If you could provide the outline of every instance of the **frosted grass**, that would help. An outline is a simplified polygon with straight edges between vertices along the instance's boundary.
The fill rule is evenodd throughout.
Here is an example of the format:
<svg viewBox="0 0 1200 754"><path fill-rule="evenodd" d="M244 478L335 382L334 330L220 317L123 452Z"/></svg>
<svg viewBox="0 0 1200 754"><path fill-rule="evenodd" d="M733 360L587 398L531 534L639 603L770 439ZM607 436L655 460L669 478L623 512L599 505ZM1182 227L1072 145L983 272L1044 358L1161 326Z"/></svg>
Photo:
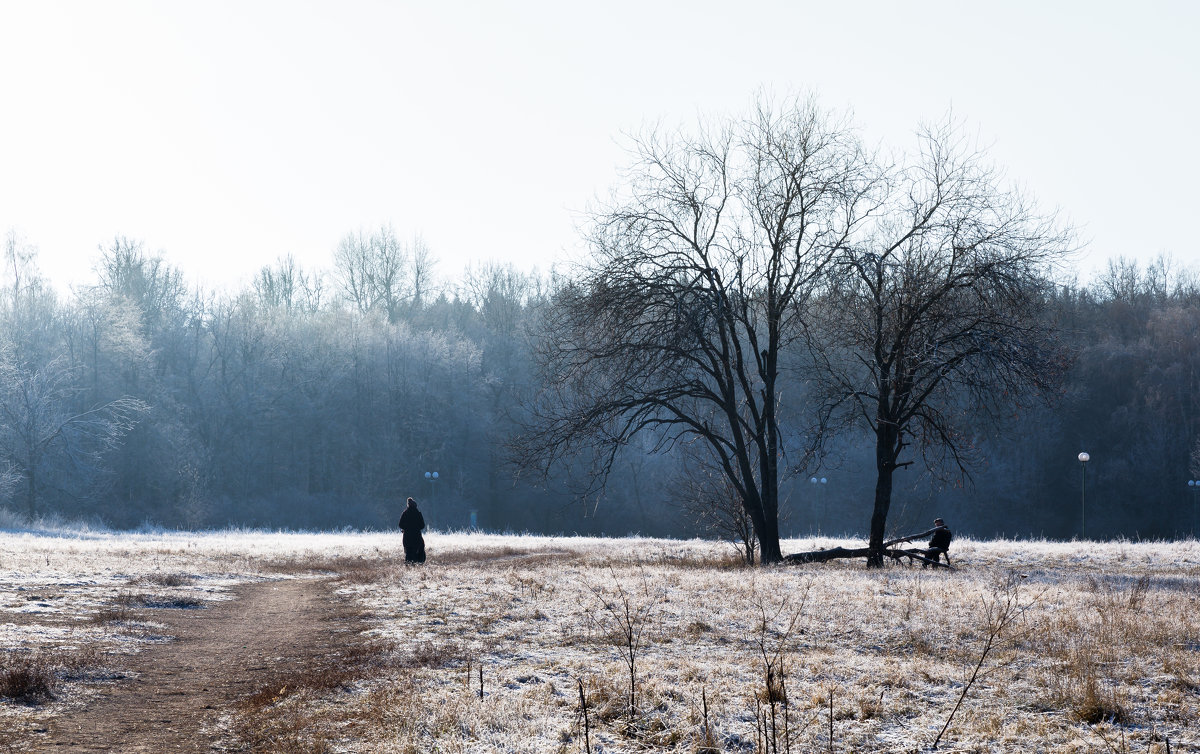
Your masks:
<svg viewBox="0 0 1200 754"><path fill-rule="evenodd" d="M581 751L578 683L584 683L597 727L592 732L594 751L696 751L700 728L700 694L704 694L723 750L752 751L756 698L761 698L763 649L785 655L797 750L825 750L831 695L837 750L908 751L930 743L962 689L985 635L981 617L1005 575L1016 571L1028 610L1017 634L993 657L948 734L959 751L1087 751L1104 749L1102 735L1126 736L1131 750L1154 751L1168 735L1177 751L1200 743L1200 545L1195 542L1071 542L957 539L951 551L956 573L901 566L867 572L860 560L768 569L740 568L732 545L710 541L429 532L427 565L405 568L399 532L299 532L254 530L113 532L95 528L0 531L0 644L10 652L56 647L96 647L124 653L163 639L152 624L106 623L91 620L128 592L164 593L204 600L224 599L239 582L365 568L369 578L342 579L337 589L363 610L369 636L396 644L398 653L422 652L442 658L434 665L367 680L341 698L308 701L330 721L355 710L373 720L369 740L344 735L340 751L524 751ZM638 665L640 727L631 734L622 723L629 679L600 600L622 593L647 609L647 645ZM1129 722L1085 723L1075 701L1089 684ZM786 540L784 553L860 543L843 537ZM481 700L467 677L467 667L484 668L485 694ZM779 631L794 614L797 632L785 640Z"/></svg>

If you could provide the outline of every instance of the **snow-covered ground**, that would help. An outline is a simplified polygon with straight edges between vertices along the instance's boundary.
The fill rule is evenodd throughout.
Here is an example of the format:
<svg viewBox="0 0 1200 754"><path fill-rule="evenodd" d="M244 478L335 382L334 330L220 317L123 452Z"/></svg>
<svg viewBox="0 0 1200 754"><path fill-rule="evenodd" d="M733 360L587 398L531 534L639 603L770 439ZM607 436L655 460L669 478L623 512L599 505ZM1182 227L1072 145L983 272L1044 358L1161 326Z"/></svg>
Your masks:
<svg viewBox="0 0 1200 754"><path fill-rule="evenodd" d="M386 704L367 743L347 734L341 745L347 751L477 751L583 751L580 684L588 701L591 751L700 750L707 732L720 751L764 751L762 724L775 701L776 737L780 736L785 691L792 751L826 750L831 732L838 751L908 751L930 745L963 696L940 747L963 751L1166 751L1200 747L1200 543L1180 542L955 541L955 573L900 566L867 572L860 561L761 569L741 568L730 544L695 540L569 538L434 532L427 536L428 564L405 568L398 533L224 531L123 533L65 528L0 532L0 649L10 656L35 650L125 652L163 640L152 625L121 620L120 606L152 597L192 604L224 598L236 582L315 572L343 573L338 587L364 610L370 633L408 659L336 700L312 700L333 710ZM855 542L822 539L784 542L784 553ZM630 638L634 645L635 721L629 726ZM766 665L783 668L783 690L766 691ZM26 709L0 702L3 717L20 717ZM1011 620L994 633L1006 609ZM485 695L477 695L481 666Z"/></svg>

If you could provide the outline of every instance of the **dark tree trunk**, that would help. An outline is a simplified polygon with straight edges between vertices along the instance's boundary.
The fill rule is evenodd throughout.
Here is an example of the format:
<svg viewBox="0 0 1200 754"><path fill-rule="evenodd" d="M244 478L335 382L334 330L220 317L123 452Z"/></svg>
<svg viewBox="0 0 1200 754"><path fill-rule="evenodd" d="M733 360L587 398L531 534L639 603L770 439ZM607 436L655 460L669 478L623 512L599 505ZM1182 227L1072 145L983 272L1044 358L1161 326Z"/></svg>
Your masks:
<svg viewBox="0 0 1200 754"><path fill-rule="evenodd" d="M777 563L782 560L782 556L779 537L778 520L776 516L768 516L764 522L763 528L757 534L760 547L760 561L762 565Z"/></svg>
<svg viewBox="0 0 1200 754"><path fill-rule="evenodd" d="M746 509L750 516L754 534L759 541L759 555L760 563L764 565L781 562L782 558L779 537L777 505L767 503L764 496L760 496L757 500L747 504Z"/></svg>
<svg viewBox="0 0 1200 754"><path fill-rule="evenodd" d="M876 430L877 444L876 450L877 468L877 479L874 504L871 520L868 547L869 551L867 563L868 568L879 568L883 566L884 546L887 517L889 512L893 486L893 476L896 466L896 446L897 432L893 423L880 422Z"/></svg>

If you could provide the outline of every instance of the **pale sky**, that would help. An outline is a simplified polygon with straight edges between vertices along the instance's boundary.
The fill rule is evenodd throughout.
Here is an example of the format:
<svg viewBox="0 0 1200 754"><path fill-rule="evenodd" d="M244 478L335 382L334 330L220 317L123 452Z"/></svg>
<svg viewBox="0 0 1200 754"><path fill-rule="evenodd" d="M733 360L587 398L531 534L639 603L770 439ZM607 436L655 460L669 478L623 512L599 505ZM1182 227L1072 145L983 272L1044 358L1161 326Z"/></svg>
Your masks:
<svg viewBox="0 0 1200 754"><path fill-rule="evenodd" d="M1165 251L1188 265L1200 262L1193 215L1199 206L1200 3L874 1L604 2L306 2L279 0L220 2L71 2L0 0L0 233L12 229L38 249L41 270L60 287L92 281L98 247L118 234L139 240L205 287L240 288L262 267L289 253L307 268L328 267L338 240L348 232L390 224L401 239L421 234L445 277L455 278L467 263L491 260L544 269L578 247L577 214L618 180L621 135L652 124L687 125L699 115L745 113L756 92L816 92L824 106L851 109L870 139L906 148L918 123L953 112L979 134L995 161L1047 208L1060 208L1090 242L1078 265L1086 271L1119 254L1146 260Z"/></svg>

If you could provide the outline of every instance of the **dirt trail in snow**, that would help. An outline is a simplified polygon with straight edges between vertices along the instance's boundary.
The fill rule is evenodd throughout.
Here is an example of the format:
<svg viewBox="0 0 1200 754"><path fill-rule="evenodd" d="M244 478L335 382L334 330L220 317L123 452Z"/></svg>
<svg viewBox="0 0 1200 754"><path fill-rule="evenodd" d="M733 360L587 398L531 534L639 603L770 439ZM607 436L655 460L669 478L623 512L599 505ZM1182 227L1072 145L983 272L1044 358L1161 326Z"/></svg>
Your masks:
<svg viewBox="0 0 1200 754"><path fill-rule="evenodd" d="M30 750L41 752L200 752L225 751L217 724L220 715L230 704L255 692L279 670L302 665L346 639L345 612L339 611L328 579L302 578L246 584L234 590L236 598L200 609L155 611L154 618L174 640L147 648L129 658L123 669L133 677L108 685L86 707L51 720L41 733L31 733Z"/></svg>

